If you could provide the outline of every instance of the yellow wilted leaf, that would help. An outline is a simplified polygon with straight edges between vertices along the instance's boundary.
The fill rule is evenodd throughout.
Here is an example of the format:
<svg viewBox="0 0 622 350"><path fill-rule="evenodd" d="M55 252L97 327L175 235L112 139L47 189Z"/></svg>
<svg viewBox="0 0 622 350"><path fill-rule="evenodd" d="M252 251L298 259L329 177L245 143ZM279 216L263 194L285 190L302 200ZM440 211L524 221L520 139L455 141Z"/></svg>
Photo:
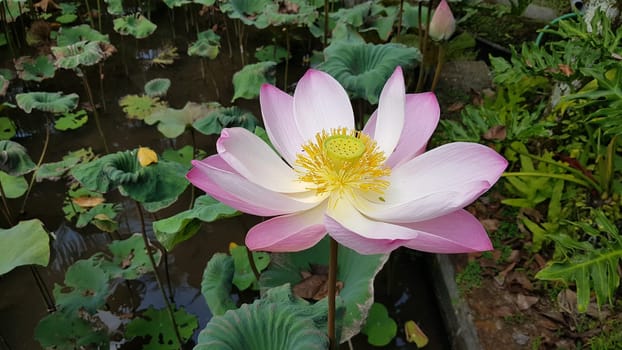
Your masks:
<svg viewBox="0 0 622 350"><path fill-rule="evenodd" d="M139 162L142 167L145 167L153 163L157 163L158 161L158 157L156 153L151 149L147 147L139 147L137 155L138 159Z"/></svg>
<svg viewBox="0 0 622 350"><path fill-rule="evenodd" d="M229 245L229 250L230 252L237 247L239 247L237 246L239 245L234 242L230 242Z"/></svg>
<svg viewBox="0 0 622 350"><path fill-rule="evenodd" d="M83 208L91 208L96 206L104 202L106 200L102 197L94 197L84 196L82 197L72 198L73 203L74 203Z"/></svg>
<svg viewBox="0 0 622 350"><path fill-rule="evenodd" d="M406 338L408 342L414 342L418 348L422 348L428 344L429 340L428 338L414 321L410 320L405 323L405 328Z"/></svg>

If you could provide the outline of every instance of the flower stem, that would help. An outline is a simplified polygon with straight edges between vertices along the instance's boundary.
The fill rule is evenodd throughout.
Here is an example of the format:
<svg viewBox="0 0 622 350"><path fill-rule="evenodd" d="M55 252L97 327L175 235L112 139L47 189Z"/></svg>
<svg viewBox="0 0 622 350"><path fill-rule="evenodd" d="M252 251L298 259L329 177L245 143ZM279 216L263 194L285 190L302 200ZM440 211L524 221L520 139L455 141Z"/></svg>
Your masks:
<svg viewBox="0 0 622 350"><path fill-rule="evenodd" d="M26 204L34 184L38 170L39 170L42 163L47 150L49 144L51 123L48 116L46 114L46 122L45 127L46 131L46 135L42 151L40 157L38 161L35 169L33 173L21 206L20 210L20 214L24 213L25 211Z"/></svg>
<svg viewBox="0 0 622 350"><path fill-rule="evenodd" d="M328 277L328 335L330 343L330 350L337 350L339 346L339 341L336 337L336 332L335 321L336 315L335 311L336 309L335 304L336 294L337 270L338 266L337 262L338 258L338 244L331 236L330 241L329 270Z"/></svg>
<svg viewBox="0 0 622 350"><path fill-rule="evenodd" d="M445 58L445 54L443 44L441 43L438 47L438 52L436 65L433 79L432 84L430 90L433 93L438 83L444 62Z"/></svg>
<svg viewBox="0 0 622 350"><path fill-rule="evenodd" d="M257 281L259 281L260 275L259 271L258 270L254 261L254 259L252 251L247 247L246 249L247 251L247 255L251 269Z"/></svg>

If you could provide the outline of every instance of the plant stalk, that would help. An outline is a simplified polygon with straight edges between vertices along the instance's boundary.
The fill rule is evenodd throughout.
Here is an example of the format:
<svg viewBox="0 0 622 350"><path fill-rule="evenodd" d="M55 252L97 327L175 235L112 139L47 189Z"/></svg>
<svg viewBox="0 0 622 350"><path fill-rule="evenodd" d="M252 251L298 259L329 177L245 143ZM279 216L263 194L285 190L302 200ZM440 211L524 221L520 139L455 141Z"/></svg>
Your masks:
<svg viewBox="0 0 622 350"><path fill-rule="evenodd" d="M49 117L46 116L46 123L45 127L46 131L46 135L43 148L35 169L33 173L26 193L20 209L20 213L24 213L26 204L34 184L36 177L37 172L42 163L47 150L49 144L50 134L49 127L50 129L50 125Z"/></svg>
<svg viewBox="0 0 622 350"><path fill-rule="evenodd" d="M402 27L403 14L403 10L404 0L400 0L399 10L398 17L397 36L398 37L400 36Z"/></svg>
<svg viewBox="0 0 622 350"><path fill-rule="evenodd" d="M258 270L254 261L253 254L251 250L246 247L247 255L251 269L257 281L259 280L260 276L260 274Z"/></svg>
<svg viewBox="0 0 622 350"><path fill-rule="evenodd" d="M93 113L95 118L96 126L99 134L103 142L105 151L107 153L109 153L109 150L106 138L102 129L99 117L99 114L97 110L97 106L95 104L94 99L90 85L86 76L85 72L79 71L79 74L81 77L91 105L93 109Z"/></svg>
<svg viewBox="0 0 622 350"><path fill-rule="evenodd" d="M12 219L12 215L6 199L6 194L3 187L1 181L0 183L0 193L2 197L3 209L3 213L7 221L8 225L13 226Z"/></svg>
<svg viewBox="0 0 622 350"><path fill-rule="evenodd" d="M290 41L290 36L289 31L287 27L285 27L286 43L286 54L285 61L284 78L284 82L283 91L287 91L288 74L289 66L289 59L291 46Z"/></svg>
<svg viewBox="0 0 622 350"><path fill-rule="evenodd" d="M338 261L338 243L331 236L330 241L329 270L328 277L328 334L330 345L330 350L338 350L339 346L339 341L336 337L336 328L335 324L336 312L336 289Z"/></svg>
<svg viewBox="0 0 622 350"><path fill-rule="evenodd" d="M444 62L445 58L445 52L443 43L438 44L438 51L437 60L432 83L430 90L433 93L438 83Z"/></svg>
<svg viewBox="0 0 622 350"><path fill-rule="evenodd" d="M328 27L329 21L328 17L329 9L329 2L330 1L326 0L324 2L324 33L323 44L323 48L327 47L328 34L329 32Z"/></svg>

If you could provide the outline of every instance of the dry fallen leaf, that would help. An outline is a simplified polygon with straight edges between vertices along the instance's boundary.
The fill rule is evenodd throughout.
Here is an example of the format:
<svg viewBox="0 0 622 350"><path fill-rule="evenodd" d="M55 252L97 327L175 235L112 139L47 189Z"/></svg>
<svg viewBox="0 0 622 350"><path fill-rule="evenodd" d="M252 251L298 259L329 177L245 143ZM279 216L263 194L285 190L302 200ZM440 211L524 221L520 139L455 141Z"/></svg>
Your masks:
<svg viewBox="0 0 622 350"><path fill-rule="evenodd" d="M482 135L483 138L487 140L504 140L507 136L507 131L505 126L503 125L498 125L492 127Z"/></svg>
<svg viewBox="0 0 622 350"><path fill-rule="evenodd" d="M80 197L72 198L72 202L81 207L82 208L91 208L96 206L106 201L103 197L98 197L82 196L84 197Z"/></svg>
<svg viewBox="0 0 622 350"><path fill-rule="evenodd" d="M528 309L539 301L539 298L534 296L530 296L522 294L517 294L516 296L516 300L515 302L518 308L523 311Z"/></svg>

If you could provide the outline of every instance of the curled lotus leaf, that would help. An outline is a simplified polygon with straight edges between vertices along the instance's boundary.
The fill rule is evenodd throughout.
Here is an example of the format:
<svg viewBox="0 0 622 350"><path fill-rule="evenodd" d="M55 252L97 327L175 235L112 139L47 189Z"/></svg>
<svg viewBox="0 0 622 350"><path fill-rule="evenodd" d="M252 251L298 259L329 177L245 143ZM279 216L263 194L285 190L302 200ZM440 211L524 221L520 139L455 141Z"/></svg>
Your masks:
<svg viewBox="0 0 622 350"><path fill-rule="evenodd" d="M171 83L170 79L164 78L157 78L151 80L145 84L144 89L147 96L152 97L160 97L166 95Z"/></svg>
<svg viewBox="0 0 622 350"><path fill-rule="evenodd" d="M122 35L130 35L138 39L141 39L149 36L155 31L157 27L154 23L150 21L145 17L139 14L135 15L128 15L123 17L117 18L113 21L115 31Z"/></svg>
<svg viewBox="0 0 622 350"><path fill-rule="evenodd" d="M421 57L419 50L399 44L385 44L379 45L369 44L358 44L343 42L335 42L324 50L326 60L318 68L328 73L340 82L352 97L366 99L373 104L377 103L383 85L397 66L413 66Z"/></svg>
<svg viewBox="0 0 622 350"><path fill-rule="evenodd" d="M28 56L22 56L15 61L15 68L20 79L27 81L35 81L40 82L46 79L54 77L56 69L53 61L51 57L47 55L43 55L35 58Z"/></svg>
<svg viewBox="0 0 622 350"><path fill-rule="evenodd" d="M68 46L83 41L110 43L109 36L101 33L93 28L86 24L69 27L62 27L59 31L56 39L58 47Z"/></svg>
<svg viewBox="0 0 622 350"><path fill-rule="evenodd" d="M214 59L218 55L220 48L220 36L210 29L210 30L205 31L198 33L197 41L196 41L189 46L187 51L188 55L192 56L196 56L205 57L210 59Z"/></svg>
<svg viewBox="0 0 622 350"><path fill-rule="evenodd" d="M337 280L343 282L343 287L338 294L345 304L345 312L341 333L341 342L345 342L360 332L362 326L373 303L374 291L374 278L381 269L388 258L389 254L367 255L361 255L346 247L339 248ZM325 238L313 247L300 252L272 254L270 267L262 273L260 280L261 290L264 292L274 287L288 283L295 285L303 280L302 272L310 272L312 266L328 266L329 240Z"/></svg>
<svg viewBox="0 0 622 350"><path fill-rule="evenodd" d="M60 92L53 93L49 92L31 92L18 94L16 96L17 105L27 113L31 113L33 109L56 114L66 113L76 108L78 102L79 96L75 93L64 95Z"/></svg>
<svg viewBox="0 0 622 350"><path fill-rule="evenodd" d="M79 66L92 66L104 60L116 52L116 48L112 45L108 43L100 41L80 41L69 45L52 47L52 52L56 59L56 65L61 68L69 69L73 69Z"/></svg>
<svg viewBox="0 0 622 350"><path fill-rule="evenodd" d="M29 156L25 147L16 142L8 140L0 140L0 170L1 170L12 176L20 176L32 171L36 166Z"/></svg>
<svg viewBox="0 0 622 350"><path fill-rule="evenodd" d="M199 350L217 349L224 350L240 350L253 349L257 350L288 349L320 350L328 348L328 340L325 329L326 323L327 304L322 302L312 305L301 299L292 296L290 285L286 285L273 289L266 297L256 301L252 304L244 304L239 309L231 310L220 316L214 316L199 335L198 344L194 349Z"/></svg>

